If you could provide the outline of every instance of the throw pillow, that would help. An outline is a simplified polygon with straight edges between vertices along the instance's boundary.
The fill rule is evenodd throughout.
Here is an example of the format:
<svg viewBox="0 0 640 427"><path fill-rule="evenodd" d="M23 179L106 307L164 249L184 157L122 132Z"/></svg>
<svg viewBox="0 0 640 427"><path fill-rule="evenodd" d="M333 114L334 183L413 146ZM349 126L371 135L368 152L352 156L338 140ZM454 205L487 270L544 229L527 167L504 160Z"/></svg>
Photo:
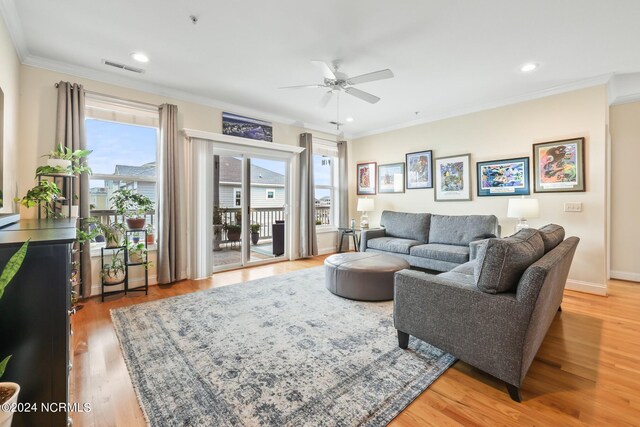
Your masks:
<svg viewBox="0 0 640 427"><path fill-rule="evenodd" d="M478 249L477 262L474 269L474 277L477 287L484 292L494 294L514 291L522 275L526 269L544 255L544 244L539 232L534 229L524 229L512 236L501 239L493 238L483 241Z"/></svg>
<svg viewBox="0 0 640 427"><path fill-rule="evenodd" d="M553 249L564 240L565 235L565 231L563 227L555 224L549 224L537 230L540 232L544 245L544 249L545 253L546 253Z"/></svg>

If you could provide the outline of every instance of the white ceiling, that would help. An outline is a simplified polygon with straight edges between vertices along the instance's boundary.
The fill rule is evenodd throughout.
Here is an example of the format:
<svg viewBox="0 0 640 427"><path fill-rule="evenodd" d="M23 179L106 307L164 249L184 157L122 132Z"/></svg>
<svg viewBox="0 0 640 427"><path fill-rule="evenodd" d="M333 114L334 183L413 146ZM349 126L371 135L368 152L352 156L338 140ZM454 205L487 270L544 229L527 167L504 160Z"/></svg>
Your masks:
<svg viewBox="0 0 640 427"><path fill-rule="evenodd" d="M240 0L234 1L186 0L107 1L71 0L0 0L0 9L24 62L187 99L195 99L239 113L252 112L260 118L300 123L320 129L328 128L328 122L336 119L335 99L323 110L317 106L324 92L320 89L294 91L278 90L280 86L320 83L322 76L309 60L342 60L341 71L353 76L385 68L393 69L396 78L357 86L383 99L373 106L343 93L341 97L341 122L349 115L356 119L343 128L348 135L361 135L379 130L485 108L605 81L605 75L640 71L640 0L397 0L334 0L314 1L292 0ZM151 59L141 76L103 66L102 58L140 67L128 54L143 50ZM518 68L529 61L540 63L538 71L523 75ZM193 14L200 18L195 26L188 17Z"/></svg>

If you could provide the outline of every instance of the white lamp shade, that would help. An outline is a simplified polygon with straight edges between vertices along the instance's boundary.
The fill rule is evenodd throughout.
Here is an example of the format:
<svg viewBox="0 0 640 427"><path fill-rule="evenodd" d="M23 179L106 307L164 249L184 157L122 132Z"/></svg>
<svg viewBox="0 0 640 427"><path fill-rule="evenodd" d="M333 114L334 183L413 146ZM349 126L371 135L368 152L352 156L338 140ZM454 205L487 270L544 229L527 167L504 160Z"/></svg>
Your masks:
<svg viewBox="0 0 640 427"><path fill-rule="evenodd" d="M510 218L537 218L539 215L539 206L538 199L528 198L519 198L517 199L509 199L507 216Z"/></svg>
<svg viewBox="0 0 640 427"><path fill-rule="evenodd" d="M362 212L366 212L373 211L374 209L374 201L373 199L363 198L359 198L358 200L357 207L357 211Z"/></svg>

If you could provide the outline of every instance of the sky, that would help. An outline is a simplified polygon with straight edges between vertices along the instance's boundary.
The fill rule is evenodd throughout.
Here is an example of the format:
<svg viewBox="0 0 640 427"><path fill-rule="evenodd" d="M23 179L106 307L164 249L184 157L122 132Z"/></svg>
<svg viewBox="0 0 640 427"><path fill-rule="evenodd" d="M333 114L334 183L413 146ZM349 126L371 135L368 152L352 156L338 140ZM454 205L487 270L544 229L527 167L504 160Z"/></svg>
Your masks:
<svg viewBox="0 0 640 427"><path fill-rule="evenodd" d="M125 124L92 119L87 119L85 123L88 149L93 150L88 158L88 162L94 174L113 174L116 164L139 166L156 160L157 144L157 129L148 127Z"/></svg>

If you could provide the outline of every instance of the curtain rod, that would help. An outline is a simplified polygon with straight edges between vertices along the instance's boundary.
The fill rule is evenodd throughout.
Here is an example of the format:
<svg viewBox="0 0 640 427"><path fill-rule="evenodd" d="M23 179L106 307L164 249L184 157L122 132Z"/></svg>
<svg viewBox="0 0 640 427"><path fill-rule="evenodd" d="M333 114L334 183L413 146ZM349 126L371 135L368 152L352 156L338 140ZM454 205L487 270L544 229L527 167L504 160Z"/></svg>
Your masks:
<svg viewBox="0 0 640 427"><path fill-rule="evenodd" d="M161 106L157 104L150 103L118 97L114 96L93 91L90 91L85 89L85 94L94 95L113 99L127 102L136 103L142 105L144 105L155 108L159 108ZM59 87L59 83L55 83L53 87L57 88Z"/></svg>

